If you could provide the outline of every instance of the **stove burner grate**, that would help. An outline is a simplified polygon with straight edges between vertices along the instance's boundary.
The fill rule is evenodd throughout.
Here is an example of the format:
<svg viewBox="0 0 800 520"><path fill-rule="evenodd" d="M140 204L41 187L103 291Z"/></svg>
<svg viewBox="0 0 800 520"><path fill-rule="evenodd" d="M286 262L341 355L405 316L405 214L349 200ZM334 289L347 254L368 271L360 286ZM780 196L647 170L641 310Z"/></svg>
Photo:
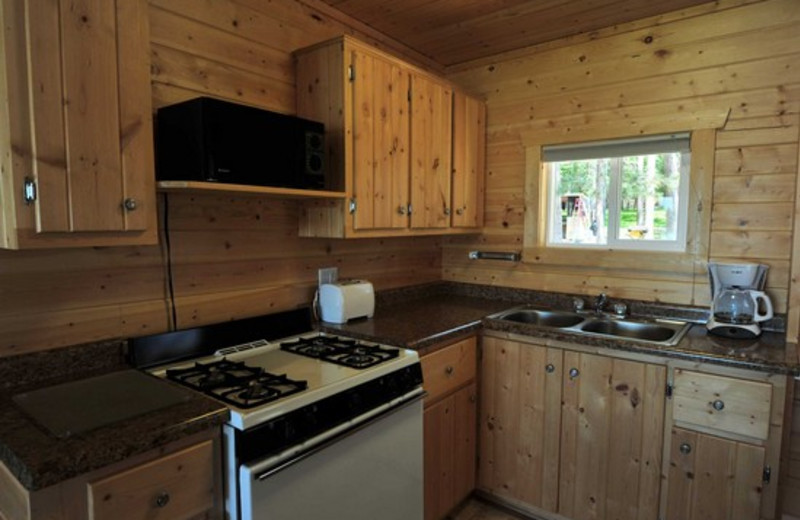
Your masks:
<svg viewBox="0 0 800 520"><path fill-rule="evenodd" d="M248 366L243 362L235 362L224 359L209 363L195 363L193 367L167 370L167 378L200 391L225 402L243 408L251 408L305 390L308 386L306 381L293 380L284 375L276 375L264 372L263 368Z"/></svg>
<svg viewBox="0 0 800 520"><path fill-rule="evenodd" d="M391 359L396 358L399 354L399 349L365 344L352 339L321 335L308 338L301 338L294 341L281 343L281 349L316 359L320 359L356 369L365 369Z"/></svg>

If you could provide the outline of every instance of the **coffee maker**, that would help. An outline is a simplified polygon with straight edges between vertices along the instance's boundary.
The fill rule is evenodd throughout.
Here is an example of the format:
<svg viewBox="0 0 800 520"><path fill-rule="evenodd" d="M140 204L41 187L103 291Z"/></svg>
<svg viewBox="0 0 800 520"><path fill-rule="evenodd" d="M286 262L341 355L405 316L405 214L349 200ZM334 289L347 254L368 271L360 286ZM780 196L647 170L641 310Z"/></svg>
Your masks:
<svg viewBox="0 0 800 520"><path fill-rule="evenodd" d="M732 338L756 338L762 333L759 323L770 319L774 315L770 299L763 291L765 286L768 266L761 264L732 264L709 262L708 267L712 301L710 317L705 327L711 334Z"/></svg>

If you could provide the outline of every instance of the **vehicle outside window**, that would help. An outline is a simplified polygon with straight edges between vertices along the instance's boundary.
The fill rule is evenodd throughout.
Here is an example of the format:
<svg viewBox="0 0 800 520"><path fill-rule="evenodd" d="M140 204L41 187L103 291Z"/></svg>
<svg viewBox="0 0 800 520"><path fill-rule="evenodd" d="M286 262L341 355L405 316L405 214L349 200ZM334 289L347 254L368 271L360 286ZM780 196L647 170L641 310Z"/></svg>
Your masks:
<svg viewBox="0 0 800 520"><path fill-rule="evenodd" d="M543 147L543 165L545 169L547 186L547 246L576 247L665 251L686 251L690 155L688 134L671 134L632 139L551 146Z"/></svg>

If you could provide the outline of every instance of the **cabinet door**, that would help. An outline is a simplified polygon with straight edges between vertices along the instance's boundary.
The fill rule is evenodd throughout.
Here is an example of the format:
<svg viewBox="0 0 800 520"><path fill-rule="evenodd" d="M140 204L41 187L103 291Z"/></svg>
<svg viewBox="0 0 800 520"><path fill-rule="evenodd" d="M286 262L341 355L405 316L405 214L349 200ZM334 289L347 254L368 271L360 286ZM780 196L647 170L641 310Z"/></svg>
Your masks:
<svg viewBox="0 0 800 520"><path fill-rule="evenodd" d="M26 14L15 10L24 2L8 2L5 15L26 26L25 52L28 62L30 92L24 95L12 84L8 96L28 96L29 113L11 124L31 127L25 145L32 158L31 170L23 174L36 181L35 224L31 226L38 232L99 232L140 231L154 223L155 205L152 147L151 99L149 80L147 5L144 0L105 1L83 0L67 9L55 2L43 0L26 0ZM21 41L11 36L6 53L18 53Z"/></svg>
<svg viewBox="0 0 800 520"><path fill-rule="evenodd" d="M656 519L658 512L666 379L666 371L664 367L588 354L564 351L562 428L559 493L559 514L575 519Z"/></svg>
<svg viewBox="0 0 800 520"><path fill-rule="evenodd" d="M451 198L452 89L448 86L418 74L411 74L411 207L411 228L447 228L450 222Z"/></svg>
<svg viewBox="0 0 800 520"><path fill-rule="evenodd" d="M552 512L556 512L558 495L561 397L562 354L560 350L489 337L483 339L483 356L481 362L481 407L479 425L480 452L478 474L479 488L499 496L523 502Z"/></svg>
<svg viewBox="0 0 800 520"><path fill-rule="evenodd" d="M452 185L452 204L451 227L477 228L483 225L483 217L485 161L485 104L477 99L456 91L453 95L453 154Z"/></svg>
<svg viewBox="0 0 800 520"><path fill-rule="evenodd" d="M667 486L667 520L759 520L760 511L765 452L764 447L724 439L674 427L671 437L670 459Z"/></svg>
<svg viewBox="0 0 800 520"><path fill-rule="evenodd" d="M474 490L475 476L475 452L476 386L474 383L426 408L424 414L425 520L440 520Z"/></svg>
<svg viewBox="0 0 800 520"><path fill-rule="evenodd" d="M353 89L354 106L353 123L354 136L353 169L354 195L357 202L357 209L354 214L354 228L359 230L402 228L408 227L409 181L409 155L408 151L409 125L408 103L409 75L405 69L379 57L354 50L352 60L355 73Z"/></svg>

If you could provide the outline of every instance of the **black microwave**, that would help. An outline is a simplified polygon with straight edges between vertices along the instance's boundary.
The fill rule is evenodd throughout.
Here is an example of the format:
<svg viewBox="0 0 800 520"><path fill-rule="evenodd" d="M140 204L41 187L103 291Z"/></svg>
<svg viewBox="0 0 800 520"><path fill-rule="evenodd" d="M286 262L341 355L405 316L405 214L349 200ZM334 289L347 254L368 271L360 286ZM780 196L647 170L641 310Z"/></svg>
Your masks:
<svg viewBox="0 0 800 520"><path fill-rule="evenodd" d="M156 117L156 176L158 180L200 181L306 189L326 189L326 182L324 154L325 148L324 125L318 122L206 97L201 97L158 109Z"/></svg>

